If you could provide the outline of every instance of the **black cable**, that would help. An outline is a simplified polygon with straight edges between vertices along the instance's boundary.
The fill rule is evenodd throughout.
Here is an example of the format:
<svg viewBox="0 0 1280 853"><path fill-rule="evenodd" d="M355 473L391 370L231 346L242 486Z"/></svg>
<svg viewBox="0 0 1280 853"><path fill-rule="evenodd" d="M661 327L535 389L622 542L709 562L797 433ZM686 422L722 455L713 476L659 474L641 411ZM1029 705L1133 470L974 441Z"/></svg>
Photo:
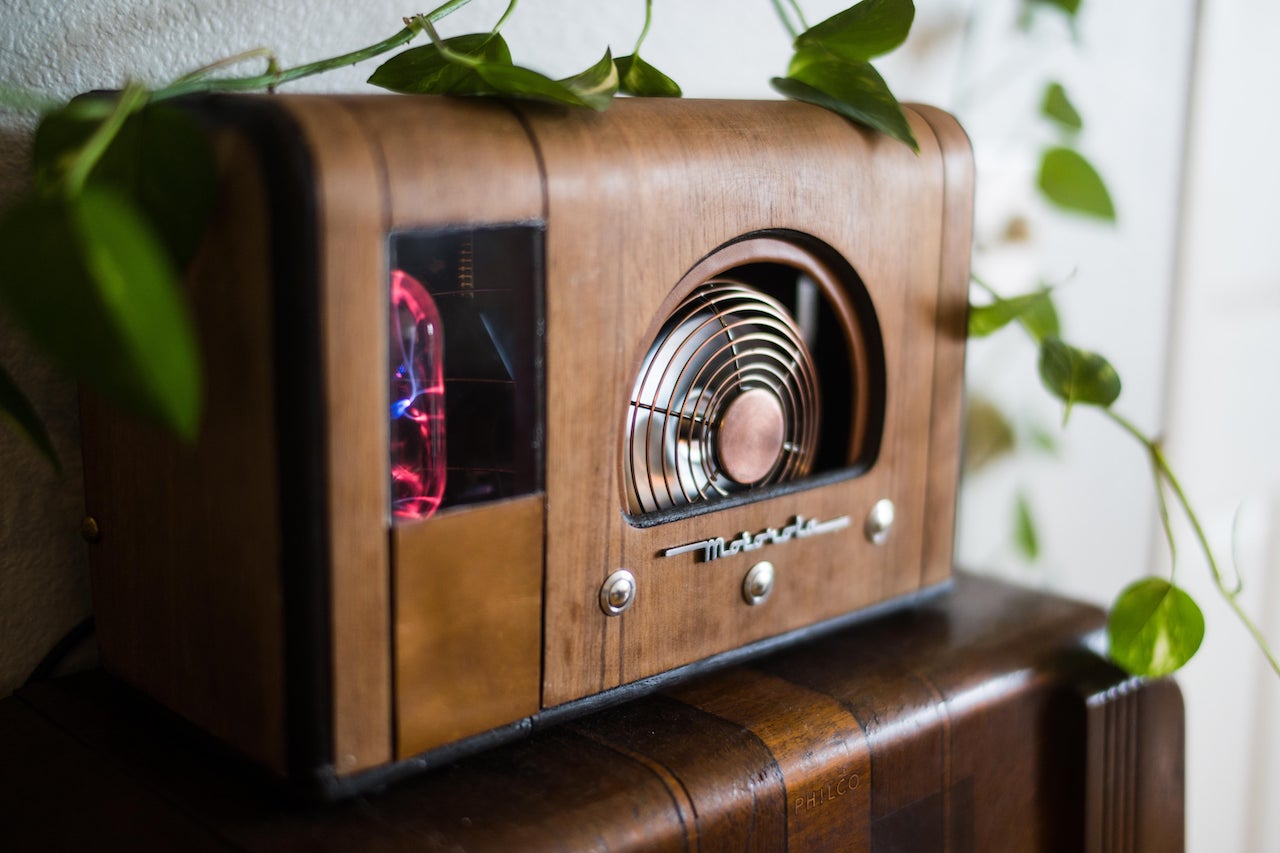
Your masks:
<svg viewBox="0 0 1280 853"><path fill-rule="evenodd" d="M49 678L58 665L65 659L67 655L93 634L95 630L95 620L91 614L66 633L45 655L23 683L23 688Z"/></svg>

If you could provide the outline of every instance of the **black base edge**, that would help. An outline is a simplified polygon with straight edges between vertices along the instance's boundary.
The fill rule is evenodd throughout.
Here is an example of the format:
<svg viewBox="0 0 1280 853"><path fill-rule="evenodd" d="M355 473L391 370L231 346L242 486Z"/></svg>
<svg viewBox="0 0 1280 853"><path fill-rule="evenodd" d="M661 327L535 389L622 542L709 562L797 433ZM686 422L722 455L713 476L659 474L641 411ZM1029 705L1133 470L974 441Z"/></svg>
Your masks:
<svg viewBox="0 0 1280 853"><path fill-rule="evenodd" d="M948 592L956 582L953 576L939 583L821 622L761 640L652 676L544 710L505 726L446 745L412 757L353 774L338 776L331 766L318 768L306 777L293 779L293 794L308 799L334 801L372 792L421 772L452 763L466 756L512 742L533 733L654 692L706 673L742 663L789 646L912 607L921 605Z"/></svg>

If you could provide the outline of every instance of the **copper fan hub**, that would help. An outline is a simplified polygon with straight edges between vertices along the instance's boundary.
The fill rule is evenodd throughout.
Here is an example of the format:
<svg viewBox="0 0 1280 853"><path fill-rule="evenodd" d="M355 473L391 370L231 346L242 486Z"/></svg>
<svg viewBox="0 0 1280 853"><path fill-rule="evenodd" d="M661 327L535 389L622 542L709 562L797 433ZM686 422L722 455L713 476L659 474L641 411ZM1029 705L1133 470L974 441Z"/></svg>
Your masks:
<svg viewBox="0 0 1280 853"><path fill-rule="evenodd" d="M716 450L720 464L727 475L738 483L749 484L761 480L772 470L783 448L785 437L785 415L780 402L775 395L764 389L755 388L738 395L727 406L721 419L717 433Z"/></svg>

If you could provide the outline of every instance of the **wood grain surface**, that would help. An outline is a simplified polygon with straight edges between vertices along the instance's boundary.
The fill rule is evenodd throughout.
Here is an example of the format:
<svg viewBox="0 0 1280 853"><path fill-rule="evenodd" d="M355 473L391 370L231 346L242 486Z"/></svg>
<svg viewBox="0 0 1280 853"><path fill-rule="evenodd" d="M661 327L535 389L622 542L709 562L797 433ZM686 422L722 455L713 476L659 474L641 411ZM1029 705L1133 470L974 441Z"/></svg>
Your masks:
<svg viewBox="0 0 1280 853"><path fill-rule="evenodd" d="M967 216L963 196L967 145L948 157L956 176L947 184L942 151L930 126L916 113L909 116L922 147L918 156L899 144L867 133L824 111L793 103L698 102L660 103L624 101L604 115L584 115L520 106L546 166L547 187L548 526L544 705L554 705L909 592L945 578L950 568L949 533L942 534L923 566L928 480L935 469L947 477L936 489L937 500L953 493L958 447L931 438L939 291L954 305L955 271L942 276L944 213ZM742 235L781 229L802 232L830 246L853 265L871 296L884 342L887 386L883 444L875 466L858 478L648 528L633 527L620 516L617 449L624 426L626 397L649 344L648 331L679 280L710 252ZM693 555L662 559L664 549L709 538L782 527L797 515L824 520L848 515L853 523L836 534L791 542L768 555L778 571L774 593L764 607L746 607L738 591L747 569L765 554L746 554L704 565ZM594 604L600 583L619 567L637 575L637 603L620 618L605 618ZM873 547L862 534L863 519L881 497L894 500L897 518L888 543ZM953 346L942 360L952 379L959 354ZM951 264L968 262L952 244L945 258ZM951 133L948 152L962 143Z"/></svg>
<svg viewBox="0 0 1280 853"><path fill-rule="evenodd" d="M964 357L967 326L970 261L973 226L974 171L968 138L954 117L932 106L914 105L910 108L924 118L940 141L943 161L944 214L937 302L935 356L932 379L933 393L930 417L930 450L925 515L929 520L924 529L921 586L928 586L948 576L952 560L961 456L964 409Z"/></svg>
<svg viewBox="0 0 1280 853"><path fill-rule="evenodd" d="M543 497L535 495L477 507L461 507L427 523L399 525L394 530L396 626L395 638L397 758L403 759L534 714L539 710L540 690L542 575L540 562L529 558L543 549Z"/></svg>
<svg viewBox="0 0 1280 853"><path fill-rule="evenodd" d="M393 755L391 661L388 447L386 422L378 415L390 409L386 360L387 286L386 235L388 228L385 179L378 154L359 118L338 99L290 98L284 104L306 138L313 162L317 211L320 303L319 336L323 363L316 367L323 391L326 445L323 450L327 475L325 506L329 559L332 731L333 761L339 772L352 772L389 761Z"/></svg>
<svg viewBox="0 0 1280 853"><path fill-rule="evenodd" d="M210 232L188 276L187 286L205 358L206 407L200 442L187 447L159 429L124 416L88 393L82 396L81 414L87 513L98 521L102 538L90 550L98 638L105 663L114 672L282 774L286 766L283 599L278 559L282 546L275 441L275 389L268 361L273 336L268 223L262 166L248 140L231 132L216 139L222 180Z"/></svg>
<svg viewBox="0 0 1280 853"><path fill-rule="evenodd" d="M6 840L21 849L175 849L384 851L420 849L511 850L983 851L1182 850L1182 707L1174 683L1132 681L1088 650L1105 618L1095 607L961 574L952 590L921 607L892 614L531 736L345 802L309 806L283 797L246 766L113 681L96 674L42 684L0 704L0 803L7 803Z"/></svg>

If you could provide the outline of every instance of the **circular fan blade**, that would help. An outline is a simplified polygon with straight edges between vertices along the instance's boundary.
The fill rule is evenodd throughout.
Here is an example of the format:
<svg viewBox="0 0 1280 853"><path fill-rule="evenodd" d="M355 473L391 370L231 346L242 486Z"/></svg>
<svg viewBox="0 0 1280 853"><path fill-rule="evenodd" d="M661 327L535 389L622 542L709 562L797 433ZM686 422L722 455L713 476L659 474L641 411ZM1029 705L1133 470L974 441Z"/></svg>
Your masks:
<svg viewBox="0 0 1280 853"><path fill-rule="evenodd" d="M690 504L805 476L813 465L820 411L818 385L813 359L793 318L782 304L758 290L727 280L714 280L699 287L672 312L647 353L632 391L626 424L624 470L629 512L644 513Z"/></svg>

